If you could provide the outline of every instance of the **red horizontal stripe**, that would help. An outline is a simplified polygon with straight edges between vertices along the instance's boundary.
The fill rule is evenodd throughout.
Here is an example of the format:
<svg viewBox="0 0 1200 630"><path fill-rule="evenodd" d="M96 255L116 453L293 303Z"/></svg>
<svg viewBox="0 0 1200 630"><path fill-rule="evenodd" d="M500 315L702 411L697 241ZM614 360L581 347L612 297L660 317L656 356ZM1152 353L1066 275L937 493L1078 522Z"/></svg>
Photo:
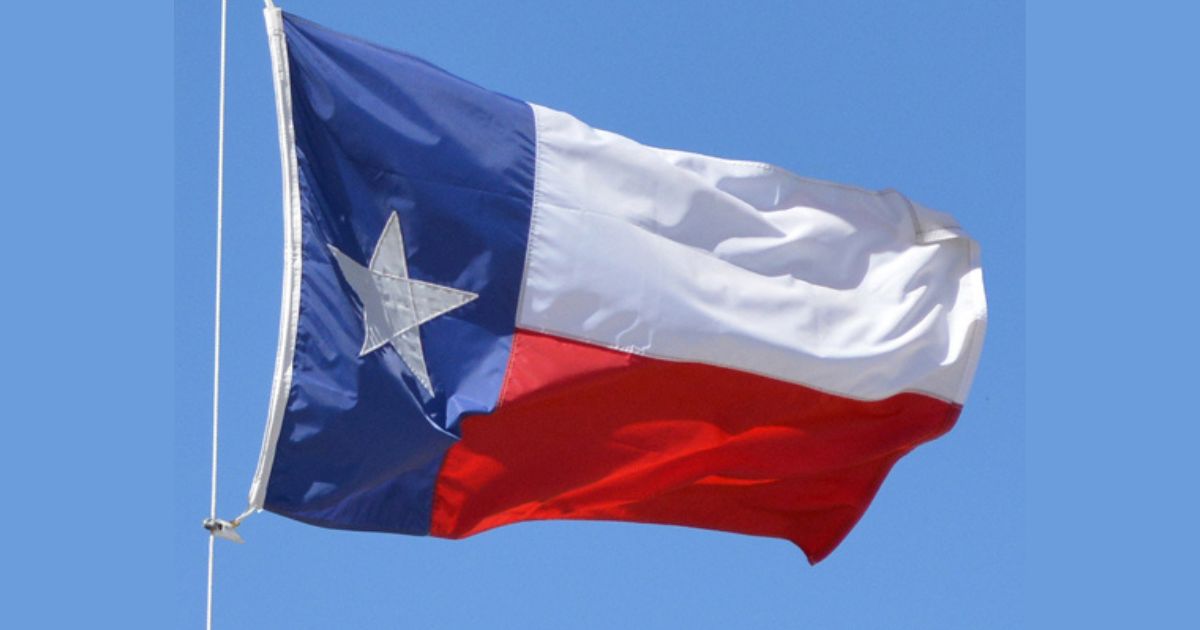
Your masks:
<svg viewBox="0 0 1200 630"><path fill-rule="evenodd" d="M461 440L448 451L436 486L431 534L458 539L513 522L540 519L614 520L682 525L788 539L800 546L814 564L829 554L860 518L894 462L916 446L948 431L961 407L928 396L904 393L879 401L857 401L760 376L713 366L652 359L522 330L516 336L500 404L494 413L465 419Z"/></svg>

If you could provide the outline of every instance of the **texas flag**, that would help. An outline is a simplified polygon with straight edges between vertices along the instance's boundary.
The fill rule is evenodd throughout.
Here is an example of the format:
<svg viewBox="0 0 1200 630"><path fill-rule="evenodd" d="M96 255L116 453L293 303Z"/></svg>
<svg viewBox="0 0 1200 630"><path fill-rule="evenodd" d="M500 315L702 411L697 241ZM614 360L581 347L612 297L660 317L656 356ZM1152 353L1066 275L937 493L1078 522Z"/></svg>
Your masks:
<svg viewBox="0 0 1200 630"><path fill-rule="evenodd" d="M952 219L891 191L877 192L799 177L775 166L650 147L588 125L567 114L485 90L412 56L348 37L272 8L266 11L275 78L284 185L285 263L279 347L263 450L251 491L251 506L324 527L461 538L514 522L538 519L588 519L683 525L791 540L815 563L830 553L858 521L894 463L913 448L948 431L958 418L981 349L986 309L977 246Z"/></svg>

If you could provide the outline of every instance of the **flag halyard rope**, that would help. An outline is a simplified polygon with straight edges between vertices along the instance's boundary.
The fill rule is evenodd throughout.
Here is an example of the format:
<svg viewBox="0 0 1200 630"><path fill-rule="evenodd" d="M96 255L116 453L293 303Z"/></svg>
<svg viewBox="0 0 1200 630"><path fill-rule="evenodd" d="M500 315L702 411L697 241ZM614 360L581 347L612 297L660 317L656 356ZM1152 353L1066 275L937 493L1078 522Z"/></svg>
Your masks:
<svg viewBox="0 0 1200 630"><path fill-rule="evenodd" d="M209 530L206 599L206 629L211 630L213 617L214 550L216 538L223 529L216 518L219 415L219 386L220 366L222 253L224 174L224 145L227 29L227 0L221 1L219 81L216 231L214 321L214 354L212 400L211 488L209 517L203 524Z"/></svg>

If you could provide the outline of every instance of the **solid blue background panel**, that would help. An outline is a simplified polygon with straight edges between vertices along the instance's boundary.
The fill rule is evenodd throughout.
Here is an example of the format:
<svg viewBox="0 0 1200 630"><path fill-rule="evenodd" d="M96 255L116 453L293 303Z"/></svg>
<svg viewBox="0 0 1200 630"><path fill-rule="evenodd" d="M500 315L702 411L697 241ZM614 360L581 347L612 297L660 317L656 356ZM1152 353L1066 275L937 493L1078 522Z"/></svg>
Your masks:
<svg viewBox="0 0 1200 630"><path fill-rule="evenodd" d="M459 541L417 536L355 535L261 513L240 526L247 545L217 545L215 626L494 628L740 628L763 627L1011 628L1023 626L1024 468L1024 14L1020 3L881 3L872 1L691 4L685 12L672 3L501 3L472 1L418 4L363 0L352 3L287 0L285 9L344 33L410 52L481 85L556 109L650 145L771 163L804 176L879 189L893 187L957 218L982 244L991 318L984 353L966 410L954 430L897 464L864 518L835 554L813 569L788 541L676 527L561 521L517 524ZM278 138L261 3L230 3L219 515L239 514L258 456L277 343L281 246ZM213 268L219 10L182 1L175 6L175 99L175 504L170 524L178 566L172 626L194 626L203 618L206 538L196 522L208 511L211 416ZM135 260L124 268L145 270L157 241L147 237L143 247L113 248L111 239L92 243ZM129 197L110 185L112 213L90 227L137 215L160 222L163 213L130 213ZM136 438L122 422L76 423L89 439L105 431ZM137 466L130 505L147 497L147 466ZM93 33L63 24L72 37L96 42L102 59L110 52ZM359 247L370 252L384 216L364 231ZM92 606L105 607L94 595L100 582L76 589ZM67 530L56 528L74 555L87 552ZM141 124L110 107L103 112L133 130ZM146 406L157 421L138 425L159 432L163 404ZM146 278L139 275L127 295L146 297ZM60 569L45 579L86 584ZM87 449L62 442L74 457L90 462ZM142 354L160 358L164 344L156 340ZM125 168L112 170L112 182L129 182ZM480 300L446 316L468 317ZM145 65L145 49L122 62ZM125 23L138 23L132 12L117 9Z"/></svg>

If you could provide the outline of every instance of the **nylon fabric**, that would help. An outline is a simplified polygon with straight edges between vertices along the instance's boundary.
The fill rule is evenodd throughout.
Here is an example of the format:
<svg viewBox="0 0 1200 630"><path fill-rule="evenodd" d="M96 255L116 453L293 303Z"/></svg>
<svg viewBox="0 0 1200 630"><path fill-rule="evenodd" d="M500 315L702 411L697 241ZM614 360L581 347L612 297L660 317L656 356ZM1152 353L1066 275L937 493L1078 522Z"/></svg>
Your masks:
<svg viewBox="0 0 1200 630"><path fill-rule="evenodd" d="M739 371L693 363L668 362L521 330L515 342L509 380L500 407L492 414L466 420L462 439L449 450L439 478L431 534L457 539L516 522L545 519L612 520L688 526L788 539L800 547L814 564L830 554L861 518L894 462L915 447L951 429L962 407L920 394L900 394L881 401L857 401Z"/></svg>
<svg viewBox="0 0 1200 630"><path fill-rule="evenodd" d="M496 404L510 348L527 238L534 169L534 126L528 105L478 87L408 55L374 46L284 13L300 202L302 269L290 389L276 441L264 503L266 510L327 527L423 534L428 531L433 484L444 453L454 441L464 415L490 412ZM411 280L478 295L474 300L421 324L410 345L422 352L431 390L390 344L360 357L365 337L363 305L339 269L333 249L360 263L369 260L393 215L406 244L403 263Z"/></svg>
<svg viewBox="0 0 1200 630"><path fill-rule="evenodd" d="M776 167L644 146L614 133L593 129L567 114L534 105L538 128L538 164L533 229L518 326L655 358L696 362L746 371L858 399L879 400L906 391L922 392L961 404L969 385L984 330L986 307L976 244L947 216L913 204L896 192L879 193L801 178Z"/></svg>

